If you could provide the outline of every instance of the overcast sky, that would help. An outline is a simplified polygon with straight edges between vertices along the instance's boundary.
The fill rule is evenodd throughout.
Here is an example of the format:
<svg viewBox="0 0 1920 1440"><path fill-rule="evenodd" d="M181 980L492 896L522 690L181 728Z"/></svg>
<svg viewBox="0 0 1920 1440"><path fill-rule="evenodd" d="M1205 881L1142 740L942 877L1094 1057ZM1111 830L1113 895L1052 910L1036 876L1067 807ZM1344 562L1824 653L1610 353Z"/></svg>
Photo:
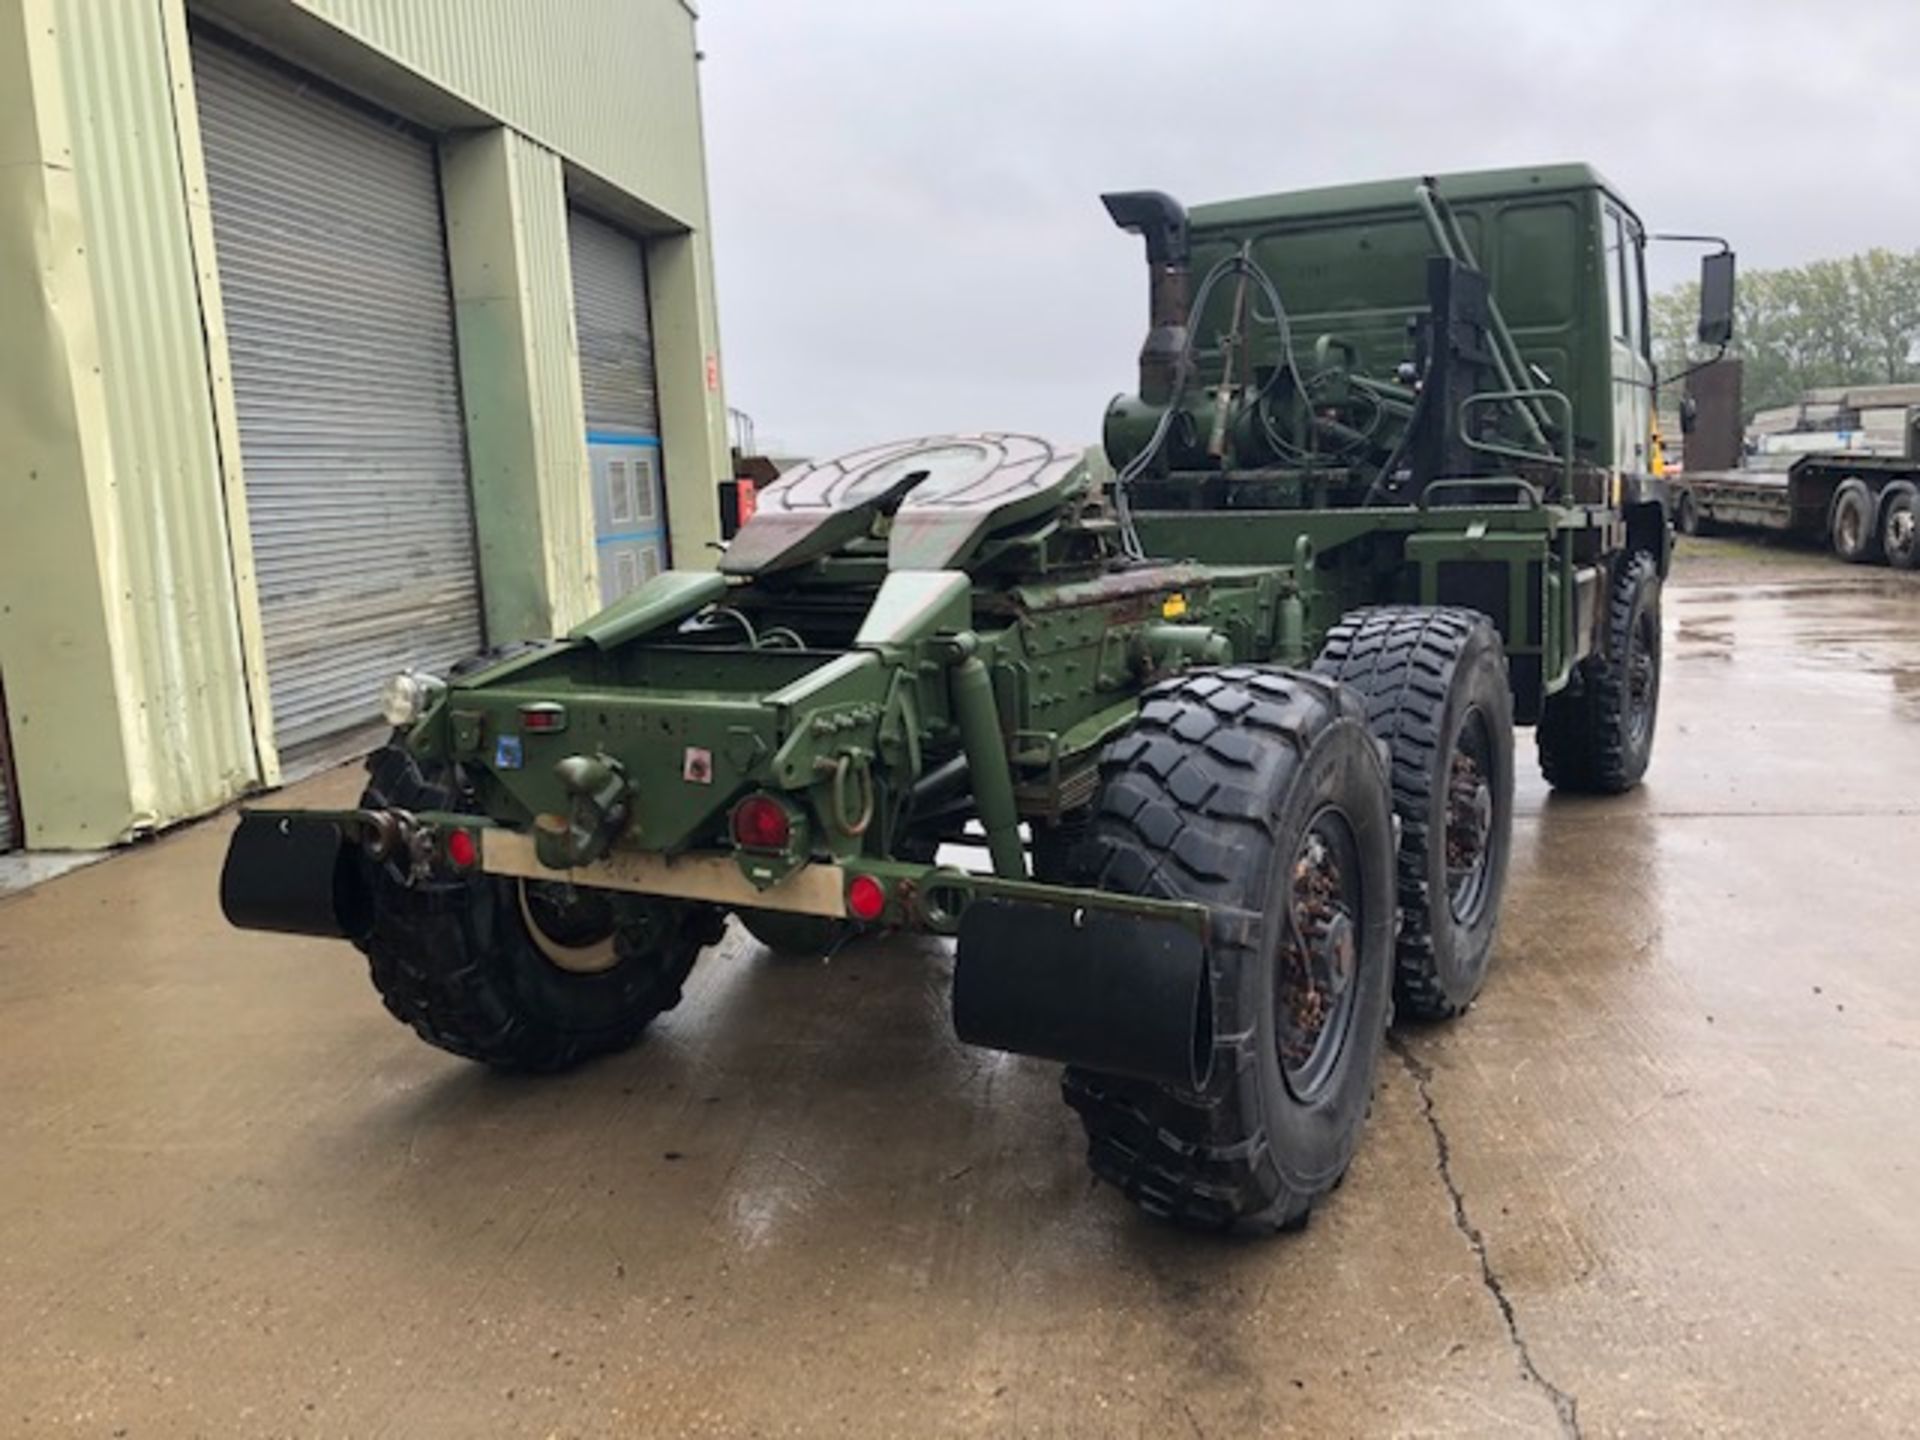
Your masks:
<svg viewBox="0 0 1920 1440"><path fill-rule="evenodd" d="M1139 4L1126 0L704 0L702 75L727 397L788 453L823 454L910 434L979 429L1025 430L1076 443L1093 440L1108 396L1129 384L1146 312L1141 244L1111 228L1096 198L1102 189L1161 188L1189 203L1307 186L1465 168L1584 158L1609 176L1652 229L1713 230L1730 236L1745 266L1775 266L1877 246L1920 249L1920 0L1352 0L1335 4L1250 0ZM1655 287L1692 274L1693 254L1655 246Z"/></svg>

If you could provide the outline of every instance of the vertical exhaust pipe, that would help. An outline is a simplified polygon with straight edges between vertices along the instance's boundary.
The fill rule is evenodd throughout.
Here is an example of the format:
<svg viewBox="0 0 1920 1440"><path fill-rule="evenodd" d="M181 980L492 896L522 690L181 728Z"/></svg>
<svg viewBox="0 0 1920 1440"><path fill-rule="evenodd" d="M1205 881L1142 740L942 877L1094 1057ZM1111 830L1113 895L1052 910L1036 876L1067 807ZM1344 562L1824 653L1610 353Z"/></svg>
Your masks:
<svg viewBox="0 0 1920 1440"><path fill-rule="evenodd" d="M1115 225L1144 238L1150 274L1150 330L1139 355L1139 395L1142 400L1159 406L1172 402L1175 370L1187 344L1191 297L1190 249L1186 211L1176 200L1160 191L1114 192L1100 197Z"/></svg>

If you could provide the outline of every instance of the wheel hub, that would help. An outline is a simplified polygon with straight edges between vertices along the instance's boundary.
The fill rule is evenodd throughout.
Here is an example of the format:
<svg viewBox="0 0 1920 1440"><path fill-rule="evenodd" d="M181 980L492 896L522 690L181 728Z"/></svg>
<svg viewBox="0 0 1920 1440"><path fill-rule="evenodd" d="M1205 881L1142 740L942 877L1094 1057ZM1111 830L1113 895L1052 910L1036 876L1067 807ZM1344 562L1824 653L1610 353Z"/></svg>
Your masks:
<svg viewBox="0 0 1920 1440"><path fill-rule="evenodd" d="M574 974L599 974L611 969L618 963L613 915L605 898L584 896L570 886L522 881L517 886L518 905L529 936L539 953L558 969Z"/></svg>
<svg viewBox="0 0 1920 1440"><path fill-rule="evenodd" d="M1276 993L1278 1045L1284 1079L1297 1098L1306 1099L1324 1087L1339 1065L1357 988L1360 941L1356 917L1359 907L1358 850L1344 816L1328 808L1316 816L1303 839L1292 868L1288 931L1282 942Z"/></svg>
<svg viewBox="0 0 1920 1440"><path fill-rule="evenodd" d="M1449 903L1457 922L1474 924L1483 908L1488 887L1495 825L1495 807L1492 747L1485 719L1476 708L1462 724L1448 768L1445 844L1445 860Z"/></svg>

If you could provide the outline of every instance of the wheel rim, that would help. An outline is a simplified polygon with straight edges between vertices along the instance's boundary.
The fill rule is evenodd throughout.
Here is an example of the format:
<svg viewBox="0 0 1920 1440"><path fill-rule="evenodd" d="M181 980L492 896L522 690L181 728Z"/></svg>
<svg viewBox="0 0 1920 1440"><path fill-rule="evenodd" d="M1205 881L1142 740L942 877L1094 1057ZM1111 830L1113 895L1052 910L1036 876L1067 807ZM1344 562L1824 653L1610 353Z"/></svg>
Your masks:
<svg viewBox="0 0 1920 1440"><path fill-rule="evenodd" d="M1445 858L1450 911L1457 924L1470 927L1480 920L1487 906L1493 870L1492 853L1495 831L1495 753L1488 721L1478 707L1470 709L1458 733L1449 763L1445 833Z"/></svg>
<svg viewBox="0 0 1920 1440"><path fill-rule="evenodd" d="M1346 816L1335 807L1325 807L1312 817L1289 869L1290 891L1286 930L1281 940L1276 998L1278 1048L1283 1079L1296 1100L1310 1101L1326 1088L1338 1071L1347 1042L1359 987L1361 880L1358 845Z"/></svg>
<svg viewBox="0 0 1920 1440"><path fill-rule="evenodd" d="M605 896L585 893L569 885L521 880L517 886L518 908L534 946L549 963L572 974L600 974L618 964L612 906Z"/></svg>
<svg viewBox="0 0 1920 1440"><path fill-rule="evenodd" d="M1626 662L1627 694L1627 740L1637 750L1647 739L1652 725L1657 683L1656 653L1657 637L1652 614L1643 611L1635 623Z"/></svg>

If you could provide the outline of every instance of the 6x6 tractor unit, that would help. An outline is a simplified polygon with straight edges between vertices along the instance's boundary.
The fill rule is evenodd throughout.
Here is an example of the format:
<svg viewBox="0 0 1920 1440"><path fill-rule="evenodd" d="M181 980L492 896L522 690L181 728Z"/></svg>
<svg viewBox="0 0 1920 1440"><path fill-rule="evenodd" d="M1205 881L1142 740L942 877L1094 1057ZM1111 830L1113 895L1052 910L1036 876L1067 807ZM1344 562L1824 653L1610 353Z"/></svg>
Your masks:
<svg viewBox="0 0 1920 1440"><path fill-rule="evenodd" d="M222 873L222 904L235 925L350 938L390 1010L432 1044L494 1066L551 1071L627 1045L666 1008L730 914L770 948L823 954L861 932L908 929L956 938L953 1020L964 1041L1065 1062L1064 1095L1085 1124L1093 1170L1151 1213L1204 1226L1292 1227L1342 1177L1357 1143L1389 1017L1458 1016L1485 982L1510 854L1515 724L1535 726L1545 775L1560 789L1617 793L1640 780L1652 747L1660 670L1659 594L1670 530L1648 455L1651 406L1638 220L1593 170L1561 166L1335 188L1185 209L1157 191L1106 195L1110 216L1146 243L1150 320L1136 390L1108 406L1101 455L1008 434L921 438L802 467L780 478L713 571L664 573L562 638L492 654L449 676L401 675L386 698L396 728L352 811L248 811ZM942 862L954 841L985 848L984 870Z"/></svg>

